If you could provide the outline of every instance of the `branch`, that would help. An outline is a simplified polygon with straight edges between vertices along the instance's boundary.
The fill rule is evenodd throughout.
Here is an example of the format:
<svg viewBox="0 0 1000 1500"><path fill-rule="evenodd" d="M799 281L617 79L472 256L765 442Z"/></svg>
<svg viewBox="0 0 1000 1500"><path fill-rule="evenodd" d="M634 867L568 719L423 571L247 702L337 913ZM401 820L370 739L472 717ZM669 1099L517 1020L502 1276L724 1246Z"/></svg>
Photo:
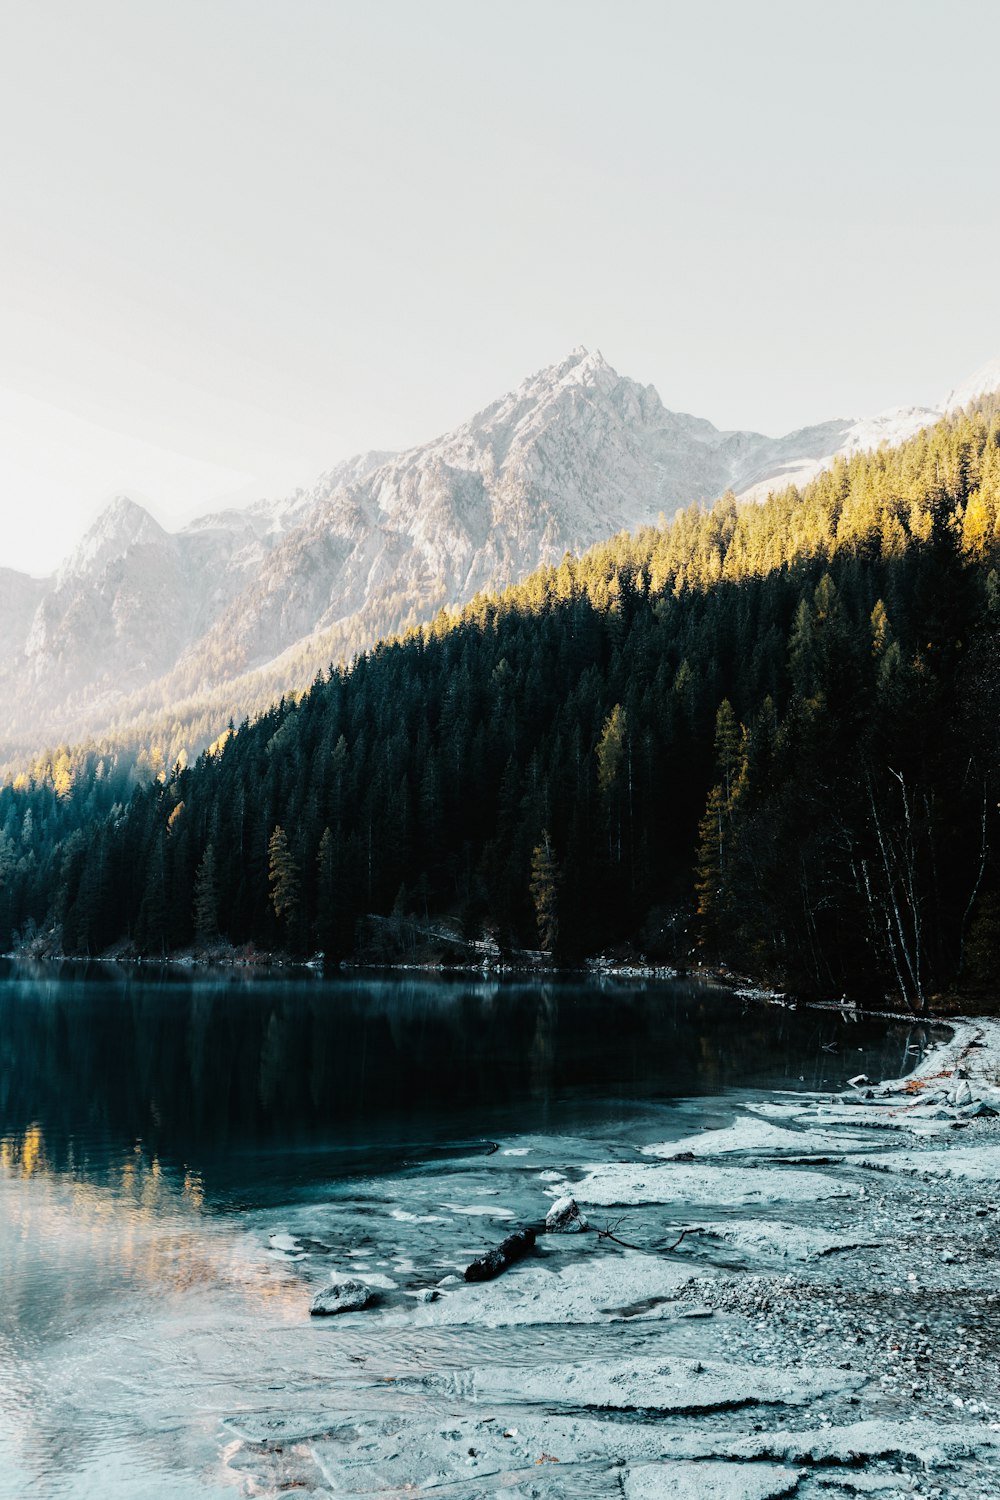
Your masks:
<svg viewBox="0 0 1000 1500"><path fill-rule="evenodd" d="M604 1229L599 1229L595 1231L599 1239L607 1239L623 1247L643 1252L648 1254L648 1247L641 1247L621 1239L617 1235L615 1231L626 1221L624 1216L613 1223L609 1223ZM677 1249L687 1234L693 1232L692 1226L683 1230L675 1242L663 1248L660 1253L669 1253Z"/></svg>

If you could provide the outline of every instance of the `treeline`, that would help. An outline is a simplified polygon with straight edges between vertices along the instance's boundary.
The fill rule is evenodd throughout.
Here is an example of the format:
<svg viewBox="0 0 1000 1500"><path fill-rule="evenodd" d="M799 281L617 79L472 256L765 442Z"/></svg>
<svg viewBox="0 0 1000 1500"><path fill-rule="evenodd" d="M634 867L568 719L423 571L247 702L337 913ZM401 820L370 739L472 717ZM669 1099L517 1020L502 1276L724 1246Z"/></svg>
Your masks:
<svg viewBox="0 0 1000 1500"><path fill-rule="evenodd" d="M362 914L454 915L467 931L575 957L626 938L671 961L721 957L816 992L891 992L918 1009L946 985L988 983L1000 957L1000 867L997 847L1000 582L995 571L1000 509L1000 407L988 401L895 449L840 462L801 493L792 488L760 506L691 507L666 528L621 537L359 658L350 670L330 670L301 701L283 701L197 760L112 803L95 770L63 790L47 779L0 792L0 944L31 928L59 930L66 952L96 953L120 942L153 954L216 938L338 957L351 953Z"/></svg>
<svg viewBox="0 0 1000 1500"><path fill-rule="evenodd" d="M231 716L229 708L207 700L203 702L186 701L173 704L170 710L132 716L126 713L94 732L81 730L70 740L64 734L53 742L37 730L18 738L5 727L0 757L0 785L9 781L19 790L56 783L55 768L58 762L73 784L87 780L98 762L126 769L134 786L161 777L178 765L185 766L217 738ZM259 712L267 708L280 696L281 688L259 703Z"/></svg>

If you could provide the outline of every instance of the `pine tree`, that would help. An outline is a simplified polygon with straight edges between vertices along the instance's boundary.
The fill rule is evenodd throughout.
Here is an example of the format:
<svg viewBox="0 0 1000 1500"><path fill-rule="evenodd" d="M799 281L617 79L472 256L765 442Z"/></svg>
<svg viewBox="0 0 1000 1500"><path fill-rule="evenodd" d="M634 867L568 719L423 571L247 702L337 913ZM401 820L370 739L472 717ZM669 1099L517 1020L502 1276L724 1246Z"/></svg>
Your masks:
<svg viewBox="0 0 1000 1500"><path fill-rule="evenodd" d="M281 825L275 825L268 846L268 876L271 892L271 903L275 914L279 920L290 919L298 905L300 884L298 867L291 851L286 833Z"/></svg>
<svg viewBox="0 0 1000 1500"><path fill-rule="evenodd" d="M335 850L334 840L329 825L324 830L319 843L316 860L317 874L316 938L323 955L330 957L335 954L337 936Z"/></svg>
<svg viewBox="0 0 1000 1500"><path fill-rule="evenodd" d="M149 860L145 885L138 913L135 936L138 949L145 954L165 954L167 945L167 916L164 837L161 831L157 836Z"/></svg>
<svg viewBox="0 0 1000 1500"><path fill-rule="evenodd" d="M744 787L747 767L746 735L739 724L729 700L724 698L717 711L715 738L715 765L719 778L709 791L704 814L699 824L695 874L696 909L701 942L717 940L725 896L727 844L735 810Z"/></svg>
<svg viewBox="0 0 1000 1500"><path fill-rule="evenodd" d="M208 941L218 935L218 880L213 843L209 843L195 875L193 911L195 931L198 938L203 941Z"/></svg>
<svg viewBox="0 0 1000 1500"><path fill-rule="evenodd" d="M628 735L627 713L620 704L616 704L605 721L595 752L598 764L598 784L605 802L608 820L609 851L618 865L622 865L623 801L631 819L632 788L631 783L631 752Z"/></svg>
<svg viewBox="0 0 1000 1500"><path fill-rule="evenodd" d="M531 863L531 878L529 888L534 907L541 949L549 954L555 952L558 942L558 888L560 877L550 836L548 830L543 830L541 842L533 849Z"/></svg>
<svg viewBox="0 0 1000 1500"><path fill-rule="evenodd" d="M714 942L718 936L719 915L722 902L723 862L726 810L723 788L719 783L710 789L704 814L699 824L695 879L696 912L700 940L704 945Z"/></svg>
<svg viewBox="0 0 1000 1500"><path fill-rule="evenodd" d="M617 785L626 754L627 718L621 704L616 704L605 721L595 752L598 760L598 782L603 795L610 796Z"/></svg>

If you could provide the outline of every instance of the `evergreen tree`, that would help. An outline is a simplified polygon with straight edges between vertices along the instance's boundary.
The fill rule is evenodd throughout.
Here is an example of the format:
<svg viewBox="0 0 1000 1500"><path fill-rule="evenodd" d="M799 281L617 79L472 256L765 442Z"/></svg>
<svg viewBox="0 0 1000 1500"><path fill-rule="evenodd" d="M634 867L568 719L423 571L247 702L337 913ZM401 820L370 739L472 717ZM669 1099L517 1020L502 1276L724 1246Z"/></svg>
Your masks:
<svg viewBox="0 0 1000 1500"><path fill-rule="evenodd" d="M218 935L218 880L215 857L214 845L209 843L198 867L195 879L193 912L195 932L200 941L209 941Z"/></svg>
<svg viewBox="0 0 1000 1500"><path fill-rule="evenodd" d="M275 825L268 846L268 877L274 914L280 920L289 921L298 906L300 890L299 868L293 857L285 830L281 825Z"/></svg>
<svg viewBox="0 0 1000 1500"><path fill-rule="evenodd" d="M1000 401L954 416L900 448L844 460L801 491L789 488L758 506L691 507L670 523L610 541L373 650L226 730L205 718L199 757L185 725L160 727L127 746L119 739L43 751L0 787L0 947L16 932L59 928L68 951L93 952L126 940L155 954L189 941L210 864L215 863L216 922L234 943L317 942L329 956L349 951L361 913L388 914L402 888L421 919L447 914L476 931L486 921L511 945L538 941L537 892L559 890L559 919L544 930L561 952L583 953L642 932L652 911L699 911L699 935L731 961L821 993L892 990L918 1007L932 991L1000 964L1000 947L988 906L1000 888Z"/></svg>
<svg viewBox="0 0 1000 1500"><path fill-rule="evenodd" d="M317 870L316 938L320 949L329 960L339 953L336 899L335 845L331 831L328 825L321 836L316 858Z"/></svg>
<svg viewBox="0 0 1000 1500"><path fill-rule="evenodd" d="M529 888L534 908L540 946L543 951L551 954L556 951L559 937L558 902L559 870L548 830L543 830L541 840L532 851L530 884Z"/></svg>
<svg viewBox="0 0 1000 1500"><path fill-rule="evenodd" d="M167 913L164 835L162 831L156 835L148 865L135 931L135 941L140 952L148 955L165 954L167 949Z"/></svg>

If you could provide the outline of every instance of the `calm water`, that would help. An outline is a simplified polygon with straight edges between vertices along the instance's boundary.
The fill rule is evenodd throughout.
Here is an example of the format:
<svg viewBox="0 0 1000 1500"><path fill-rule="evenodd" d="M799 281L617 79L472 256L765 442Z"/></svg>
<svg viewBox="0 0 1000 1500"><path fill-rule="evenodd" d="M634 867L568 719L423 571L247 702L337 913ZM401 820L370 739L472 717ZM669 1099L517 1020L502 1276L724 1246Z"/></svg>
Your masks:
<svg viewBox="0 0 1000 1500"><path fill-rule="evenodd" d="M288 1253L282 1235L323 1232L323 1249L368 1257L357 1263L402 1285L418 1271L414 1256L432 1257L436 1275L476 1249L472 1212L501 1223L521 1217L537 1187L538 1163L584 1161L595 1140L628 1143L668 1138L723 1119L733 1090L838 1087L856 1072L897 1076L918 1033L882 1023L847 1024L837 1016L742 1006L726 993L692 982L646 984L416 979L218 977L3 963L0 980L0 1495L198 1497L236 1493L218 1464L218 1417L263 1379L256 1333L302 1327L307 1268ZM412 1195L445 1207L423 1219L418 1240L405 1207Z"/></svg>

